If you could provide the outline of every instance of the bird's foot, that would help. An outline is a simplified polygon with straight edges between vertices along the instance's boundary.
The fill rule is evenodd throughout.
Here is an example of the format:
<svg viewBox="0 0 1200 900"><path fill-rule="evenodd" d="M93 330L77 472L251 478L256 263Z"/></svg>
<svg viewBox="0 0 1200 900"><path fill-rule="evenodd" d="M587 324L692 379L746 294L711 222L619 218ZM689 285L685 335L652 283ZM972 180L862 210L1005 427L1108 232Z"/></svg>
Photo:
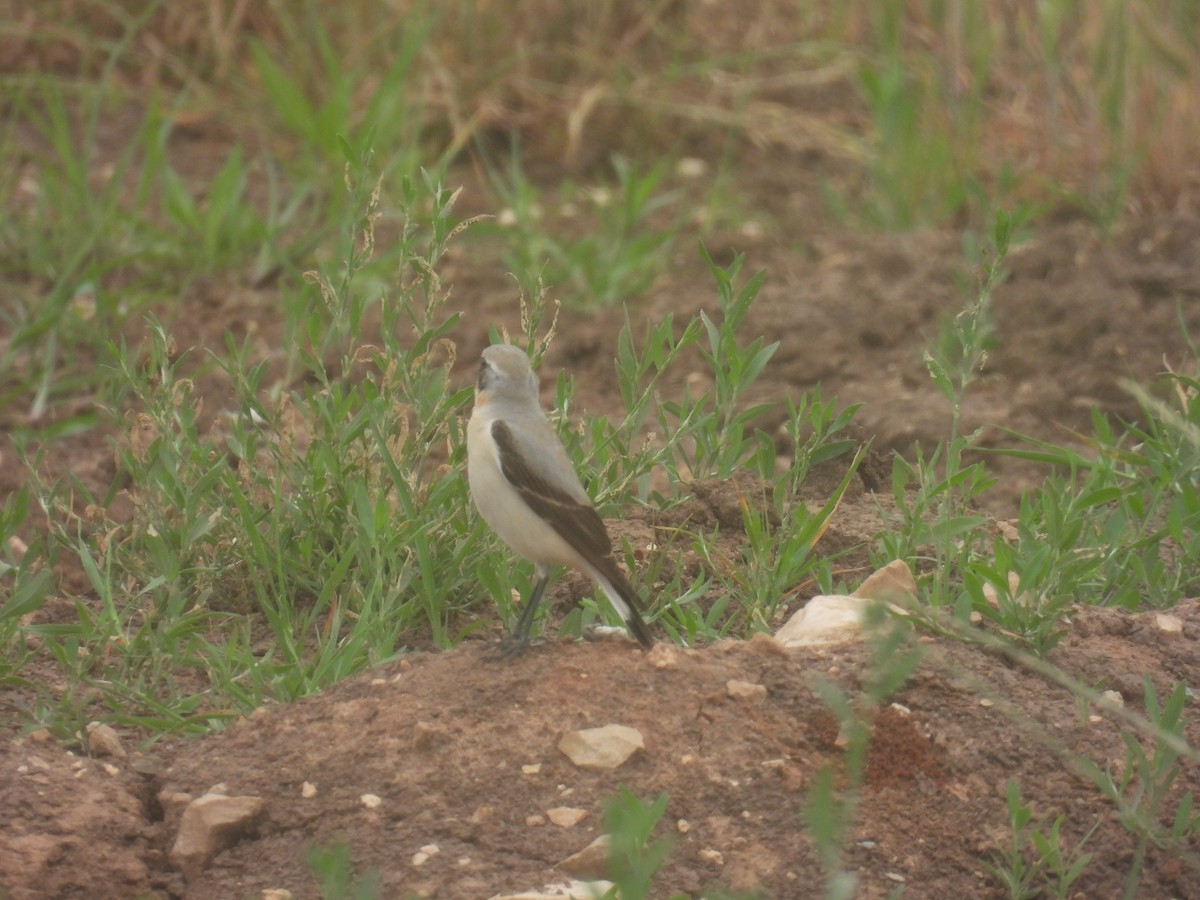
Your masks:
<svg viewBox="0 0 1200 900"><path fill-rule="evenodd" d="M508 635L500 640L488 653L488 659L494 661L502 661L509 662L514 660L521 655L532 645L545 643L541 641L533 641L528 636Z"/></svg>

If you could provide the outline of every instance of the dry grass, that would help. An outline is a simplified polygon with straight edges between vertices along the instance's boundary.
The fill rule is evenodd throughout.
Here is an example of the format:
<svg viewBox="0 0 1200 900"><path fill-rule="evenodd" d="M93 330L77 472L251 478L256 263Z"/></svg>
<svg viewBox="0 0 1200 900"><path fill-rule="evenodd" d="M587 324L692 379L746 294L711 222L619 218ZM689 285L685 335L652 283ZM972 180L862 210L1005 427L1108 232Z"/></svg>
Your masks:
<svg viewBox="0 0 1200 900"><path fill-rule="evenodd" d="M189 124L218 124L240 134L263 122L262 95L249 52L254 39L270 46L303 91L319 97L328 81L320 41L359 74L358 91L367 96L408 29L430 27L409 90L420 97L425 140L436 155L470 153L475 144L504 145L517 133L526 159L584 170L618 150L634 156L676 150L704 154L752 145L781 153L815 153L852 173L887 151L875 112L863 100L858 80L862 70L900 64L919 104L914 125L921 139L947 144L954 166L993 186L1007 166L1021 183L1016 194L1040 202L1069 197L1086 206L1117 190L1152 208L1194 200L1200 119L1200 10L1188 0L1128 0L1114 3L1036 2L981 4L965 0L709 3L661 0L647 4L616 0L571 5L552 0L454 0L450 2L346 0L335 4L237 0L151 4L129 0L58 0L33 4L5 0L0 42L5 81L41 73L80 83L95 80L123 44L112 74L116 87L134 95L154 90L185 98L175 114Z"/></svg>

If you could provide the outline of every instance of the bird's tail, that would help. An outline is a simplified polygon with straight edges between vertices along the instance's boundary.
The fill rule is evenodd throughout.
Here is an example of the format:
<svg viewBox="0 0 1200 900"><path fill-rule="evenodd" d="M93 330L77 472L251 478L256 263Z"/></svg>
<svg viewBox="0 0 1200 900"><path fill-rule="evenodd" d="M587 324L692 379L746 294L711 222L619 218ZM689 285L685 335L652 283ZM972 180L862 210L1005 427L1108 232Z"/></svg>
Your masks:
<svg viewBox="0 0 1200 900"><path fill-rule="evenodd" d="M642 646L647 649L653 646L654 641L638 609L636 595L631 584L615 563L610 557L612 564L607 567L607 571L594 573L595 579L617 612L626 624L629 630Z"/></svg>

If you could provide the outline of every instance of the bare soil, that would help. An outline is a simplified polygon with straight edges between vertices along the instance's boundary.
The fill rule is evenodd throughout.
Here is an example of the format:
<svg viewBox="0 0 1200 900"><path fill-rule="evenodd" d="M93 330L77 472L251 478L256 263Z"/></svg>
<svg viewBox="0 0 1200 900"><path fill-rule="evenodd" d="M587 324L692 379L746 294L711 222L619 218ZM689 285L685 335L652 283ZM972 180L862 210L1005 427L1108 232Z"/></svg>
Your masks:
<svg viewBox="0 0 1200 900"><path fill-rule="evenodd" d="M623 784L643 798L669 793L663 829L676 843L658 882L661 896L723 886L781 898L818 895L824 872L799 816L815 771L844 754L829 712L812 689L818 675L857 692L869 652L862 644L782 656L754 643L678 651L676 664L662 668L630 644L547 644L508 665L486 661L481 641L443 654L422 653L343 683L321 696L251 715L222 733L134 750L147 735L123 731L128 759L94 760L10 723L0 753L0 893L11 898L256 897L269 887L318 896L304 859L312 847L343 840L359 869L379 872L385 897L480 898L557 880L556 864L600 834L603 803ZM847 845L846 867L861 878L861 896L966 897L1002 896L981 862L1006 842L1005 784L1014 777L1039 815L1065 815L1064 844L1071 846L1096 825L1085 850L1095 855L1072 896L1115 897L1131 863L1135 842L1094 787L1067 763L1076 753L1102 766L1123 764L1120 723L1108 714L1093 722L1066 690L1009 658L955 642L925 638L921 669L874 718L866 781ZM876 475L859 480L826 539L828 551L868 541L888 490L886 452L933 446L948 436L949 411L920 358L942 319L962 307L961 233L944 229L892 237L803 224L800 161L783 161L745 193L763 211L764 230L710 238L713 253L747 252L749 268L771 273L745 331L781 341L752 399L776 399L820 385L826 397L863 404L855 427L874 442ZM1092 406L1129 417L1138 411L1119 379L1149 380L1186 357L1179 319L1200 336L1200 219L1186 210L1106 236L1070 217L1045 223L1009 257L1010 278L996 296L997 343L965 406L965 429L983 428L983 444L1004 446L1008 428L1060 442L1085 441ZM1120 690L1131 710L1141 711L1143 675L1164 695L1177 680L1200 685L1200 600L1172 610L1183 621L1183 635L1163 636L1150 614L1082 609L1050 661L1084 683ZM167 860L179 811L158 799L175 791L197 795L216 785L266 800L263 822L190 883ZM265 357L279 351L272 288L200 281L189 285L170 326L181 346L224 346L224 334L251 335ZM469 380L490 324L518 327L514 287L494 258L466 240L448 258L443 274L467 314L456 338L463 380ZM561 367L577 376L582 409L614 412L619 401L611 363L621 311L566 313L546 364L546 385ZM635 316L684 318L715 306L713 287L690 242L684 241ZM564 731L612 722L639 728L646 751L609 775L577 771L555 747ZM102 490L115 475L109 434L93 432L51 446L45 466ZM1151 847L1138 897L1200 898L1200 871ZM990 458L1001 486L986 502L996 517L1012 515L1022 491L1045 473L1003 458ZM757 704L728 697L730 679L762 684L768 694ZM548 823L546 811L561 805L587 810L581 824L565 828ZM5 446L0 494L14 490L26 477ZM1186 764L1167 809L1187 790L1200 795L1200 772ZM0 408L0 428L22 425L27 403ZM224 385L210 372L199 387L219 410ZM492 211L480 191L467 191L463 212ZM560 607L580 585L565 578L554 592ZM719 516L719 501L697 497L693 511ZM650 530L655 525L640 512L624 528ZM431 844L438 850L418 865L413 856ZM1187 738L1200 747L1200 728L1192 723Z"/></svg>
<svg viewBox="0 0 1200 900"><path fill-rule="evenodd" d="M0 752L6 787L0 799L6 826L0 840L9 897L258 897L266 889L286 889L299 899L320 896L305 861L310 848L346 842L359 872L375 872L384 897L482 898L564 880L556 865L603 833L603 805L623 785L646 799L669 794L661 832L675 841L655 896L725 887L782 897L817 896L823 869L799 817L815 772L843 755L836 722L813 689L814 678L830 679L856 697L871 654L862 643L786 655L757 640L667 654L642 652L629 643L546 644L509 664L489 660L480 644L441 654L420 654L343 683L321 696L252 714L221 734L138 752L115 768L19 737ZM1063 845L1070 849L1094 826L1084 850L1095 854L1071 896L1114 897L1131 863L1135 841L1072 761L1078 754L1110 768L1125 760L1119 721L1079 707L1071 692L1003 657L955 642L926 639L920 644L925 660L891 705L874 711L864 787L848 836L845 867L860 878L860 897L889 897L899 885L919 897L1003 897L981 863L1008 844L1005 784L1014 777L1037 816L1064 816ZM1184 634L1164 640L1148 615L1093 608L1079 613L1051 661L1082 682L1121 689L1131 710L1142 710L1142 676L1150 676L1161 696L1176 679L1195 684L1200 672L1200 601L1177 607ZM265 799L266 817L197 878L187 882L167 861L181 807L158 798L203 794L212 787ZM612 723L638 728L646 749L616 771L595 774L575 768L556 747L564 732ZM1151 848L1137 897L1200 897L1200 876L1175 857ZM731 679L765 686L762 701L734 699L727 688ZM582 809L587 816L568 828L552 824L547 813L558 806ZM1200 775L1191 766L1169 796L1200 789ZM1191 725L1188 740L1200 741L1200 726Z"/></svg>

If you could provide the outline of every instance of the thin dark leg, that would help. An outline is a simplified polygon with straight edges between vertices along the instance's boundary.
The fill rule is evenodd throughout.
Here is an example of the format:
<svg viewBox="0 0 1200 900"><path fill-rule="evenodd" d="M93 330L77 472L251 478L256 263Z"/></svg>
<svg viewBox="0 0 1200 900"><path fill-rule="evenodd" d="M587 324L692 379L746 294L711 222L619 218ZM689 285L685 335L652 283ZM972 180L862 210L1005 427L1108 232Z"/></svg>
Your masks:
<svg viewBox="0 0 1200 900"><path fill-rule="evenodd" d="M529 644L536 611L548 583L549 577L548 573L539 576L517 622L509 636L503 640L496 655L501 658L511 659L521 654Z"/></svg>
<svg viewBox="0 0 1200 900"><path fill-rule="evenodd" d="M527 643L530 638L537 608L540 602L549 579L548 574L543 574L537 579L530 597L526 604L518 621L511 634L512 639Z"/></svg>

